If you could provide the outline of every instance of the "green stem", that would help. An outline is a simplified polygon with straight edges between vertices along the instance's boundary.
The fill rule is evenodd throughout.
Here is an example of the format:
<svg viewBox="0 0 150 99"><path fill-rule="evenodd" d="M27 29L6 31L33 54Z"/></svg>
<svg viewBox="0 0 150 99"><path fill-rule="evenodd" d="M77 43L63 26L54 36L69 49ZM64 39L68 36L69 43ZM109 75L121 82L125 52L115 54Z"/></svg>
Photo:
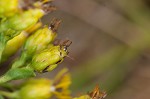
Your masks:
<svg viewBox="0 0 150 99"><path fill-rule="evenodd" d="M0 87L10 90L15 90L15 88L14 84L10 83L2 83L4 84L0 84ZM1 99L1 98L0 97L0 99Z"/></svg>
<svg viewBox="0 0 150 99"><path fill-rule="evenodd" d="M2 55L3 51L5 47L5 44L2 44L0 41L0 61L1 63Z"/></svg>
<svg viewBox="0 0 150 99"><path fill-rule="evenodd" d="M12 64L12 68L17 68L25 65L26 61L28 57L28 55L24 52L23 52L20 58L17 60Z"/></svg>
<svg viewBox="0 0 150 99"><path fill-rule="evenodd" d="M7 41L4 36L3 33L0 33L0 61L1 63L2 55L2 54L6 45Z"/></svg>
<svg viewBox="0 0 150 99"><path fill-rule="evenodd" d="M12 98L10 99L15 98L19 97L18 96L18 93L17 92L9 93L11 92L1 91L0 89L0 95L4 96L8 98Z"/></svg>
<svg viewBox="0 0 150 99"><path fill-rule="evenodd" d="M0 84L6 83L7 82L11 80L11 77L3 75L4 76L0 77Z"/></svg>

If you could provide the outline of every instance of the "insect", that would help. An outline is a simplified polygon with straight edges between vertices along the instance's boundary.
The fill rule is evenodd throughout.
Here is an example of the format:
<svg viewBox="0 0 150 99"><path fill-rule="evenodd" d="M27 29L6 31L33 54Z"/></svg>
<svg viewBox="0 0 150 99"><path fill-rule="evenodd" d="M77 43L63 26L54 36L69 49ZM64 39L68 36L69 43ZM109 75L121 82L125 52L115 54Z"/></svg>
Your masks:
<svg viewBox="0 0 150 99"><path fill-rule="evenodd" d="M98 85L96 85L96 86L92 92L88 93L91 98L92 99L104 99L106 96L107 95L106 92L101 92Z"/></svg>

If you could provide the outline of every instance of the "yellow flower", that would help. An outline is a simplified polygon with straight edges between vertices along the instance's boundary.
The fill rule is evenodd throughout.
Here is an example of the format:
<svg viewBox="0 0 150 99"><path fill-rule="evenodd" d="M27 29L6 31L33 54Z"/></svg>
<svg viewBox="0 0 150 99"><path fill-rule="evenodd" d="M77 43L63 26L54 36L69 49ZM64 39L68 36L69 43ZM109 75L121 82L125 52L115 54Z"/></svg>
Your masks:
<svg viewBox="0 0 150 99"><path fill-rule="evenodd" d="M50 29L49 28L48 26L43 27L45 28L40 29L37 31L32 35L28 38L24 46L25 51L29 54L32 54L32 52L35 48L35 52L39 52L47 47L49 43L51 43L53 41L57 34L55 33Z"/></svg>
<svg viewBox="0 0 150 99"><path fill-rule="evenodd" d="M18 99L49 99L52 95L50 88L50 87L52 84L52 83L50 80L46 79L32 79L28 81L22 86L23 87L19 90L18 94L20 98Z"/></svg>
<svg viewBox="0 0 150 99"><path fill-rule="evenodd" d="M4 36L8 38L8 40L9 40L14 37L20 34L21 32L22 31L30 27L31 26L32 26L37 23L38 20L45 14L43 10L39 9L31 9L22 13L15 14L15 15L9 18L8 19L8 20L1 22L0 28L0 32L3 33Z"/></svg>
<svg viewBox="0 0 150 99"><path fill-rule="evenodd" d="M45 49L49 44L50 43L53 41L57 34L55 33L50 29L48 29L50 28L46 26L43 28L38 30L27 39L23 47L23 52L21 54L20 58L18 60L13 63L12 68L20 67L20 66L24 65L26 61L31 60L32 60L32 56L37 53ZM29 29L28 29L28 31L33 31Z"/></svg>
<svg viewBox="0 0 150 99"><path fill-rule="evenodd" d="M30 66L36 71L41 72L46 72L51 71L57 67L57 65L63 61L65 56L67 56L68 52L63 46L54 46L49 49L47 49L43 51L40 53L34 55Z"/></svg>
<svg viewBox="0 0 150 99"><path fill-rule="evenodd" d="M28 36L28 34L24 31L19 34L19 35L8 41L2 55L2 62L6 61L9 57L15 54L23 44L27 38Z"/></svg>
<svg viewBox="0 0 150 99"><path fill-rule="evenodd" d="M67 71L69 70L65 69L62 69L64 70L60 71L54 80L53 85L55 89L53 93L58 99L72 99L70 95L70 92L69 87L71 83L71 79L70 75Z"/></svg>
<svg viewBox="0 0 150 99"><path fill-rule="evenodd" d="M10 40L8 41L2 54L2 61L1 62L7 61L6 60L17 52L21 47L29 36L30 35L35 31L43 25L41 24L43 23L39 22L38 23L32 26L21 32L21 33Z"/></svg>
<svg viewBox="0 0 150 99"><path fill-rule="evenodd" d="M0 0L0 17L9 17L15 14L15 13L18 9L18 0Z"/></svg>
<svg viewBox="0 0 150 99"><path fill-rule="evenodd" d="M18 94L16 96L17 98L18 99L48 99L52 98L52 96L57 98L60 99L72 99L70 95L70 93L69 89L68 89L71 83L70 73L69 75L68 70L68 69L64 68L66 69L61 70L56 76L55 79L50 80L45 78L37 79L31 79L22 85L21 89L19 89L21 90L14 92Z"/></svg>

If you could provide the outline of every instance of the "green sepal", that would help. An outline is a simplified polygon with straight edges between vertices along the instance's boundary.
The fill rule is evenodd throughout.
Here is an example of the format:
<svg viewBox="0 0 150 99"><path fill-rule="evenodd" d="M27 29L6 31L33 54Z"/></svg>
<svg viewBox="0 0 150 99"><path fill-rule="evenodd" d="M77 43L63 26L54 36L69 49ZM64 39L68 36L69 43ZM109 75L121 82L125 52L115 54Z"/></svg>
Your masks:
<svg viewBox="0 0 150 99"><path fill-rule="evenodd" d="M0 99L5 99L3 96L7 97L7 99L22 99L20 98L19 97L18 91L12 92L11 92L0 90Z"/></svg>

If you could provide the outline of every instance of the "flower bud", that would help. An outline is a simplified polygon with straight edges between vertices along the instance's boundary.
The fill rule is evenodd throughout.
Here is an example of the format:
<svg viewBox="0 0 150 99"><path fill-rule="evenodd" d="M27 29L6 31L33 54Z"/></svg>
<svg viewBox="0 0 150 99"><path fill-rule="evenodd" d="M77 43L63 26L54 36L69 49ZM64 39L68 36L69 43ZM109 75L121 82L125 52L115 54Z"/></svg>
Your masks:
<svg viewBox="0 0 150 99"><path fill-rule="evenodd" d="M63 69L57 74L55 78L51 80L43 78L41 79L31 79L27 81L27 82L23 84L21 88L18 92L18 96L21 97L18 99L49 99L53 96L58 98L59 99L73 99L70 97L70 93L68 87L70 86L71 82L71 78L69 72L68 74L68 69L65 68Z"/></svg>
<svg viewBox="0 0 150 99"><path fill-rule="evenodd" d="M32 26L24 31L23 30L20 34L8 41L2 55L2 62L6 61L6 60L17 52L21 47L24 43L28 37L30 34L31 36L31 32L32 33L39 28L42 24L41 22L38 23Z"/></svg>
<svg viewBox="0 0 150 99"><path fill-rule="evenodd" d="M0 0L0 8L1 6L0 11L0 17L8 17L13 16L18 9L18 0Z"/></svg>
<svg viewBox="0 0 150 99"><path fill-rule="evenodd" d="M23 44L28 36L28 34L24 31L19 34L19 35L8 41L2 55L2 61L4 61L8 59L8 58L16 53Z"/></svg>
<svg viewBox="0 0 150 99"><path fill-rule="evenodd" d="M0 32L4 33L4 35L9 37L11 38L19 34L22 30L26 29L31 26L35 24L36 24L36 23L39 19L40 18L41 18L44 14L43 10L39 9L31 9L29 10L19 14L17 14L7 20L3 22L2 23L0 26Z"/></svg>
<svg viewBox="0 0 150 99"><path fill-rule="evenodd" d="M24 48L26 52L26 53L31 54L34 52L36 53L39 52L44 49L48 46L48 44L52 42L56 36L56 33L55 33L46 26L47 27L43 27L45 28L39 30L29 37L26 42L24 46Z"/></svg>
<svg viewBox="0 0 150 99"><path fill-rule="evenodd" d="M20 99L49 99L52 95L50 88L52 86L52 82L50 80L46 79L32 79L28 81L22 86L22 87L19 91L19 93Z"/></svg>
<svg viewBox="0 0 150 99"><path fill-rule="evenodd" d="M45 78L36 79L32 79L28 80L20 86L16 88L18 89L14 91L10 93L11 92L6 92L3 94L1 92L0 94L5 96L8 98L13 99L51 99L52 96L57 98L58 99L72 99L70 95L69 87L71 83L71 80L70 73L68 73L68 69L64 68L57 74L55 78L50 80ZM17 72L18 73L26 72L26 74L30 72L25 70L25 68L23 69L18 68L20 69L14 69L10 71L9 71L8 75L3 78L1 82L3 82L5 78L6 80L10 79L10 75L14 74L12 75L14 76L15 75L20 78L20 77L24 77L23 74L15 74ZM6 93L8 93L9 94L4 94ZM15 73L13 73L14 71ZM16 80L16 77L15 78Z"/></svg>
<svg viewBox="0 0 150 99"><path fill-rule="evenodd" d="M39 53L34 56L33 57L31 64L31 67L35 69L34 70L38 71L39 72L45 72L50 71L57 67L57 64L61 63L63 60L66 55L67 57L68 52L69 51L65 50L63 46L54 46L49 49L45 50L40 53Z"/></svg>
<svg viewBox="0 0 150 99"><path fill-rule="evenodd" d="M48 47L48 46L55 38L57 36L56 31L53 31L57 29L59 24L60 24L60 21L58 20L56 20L54 21L50 24L50 27L45 26L44 28L40 29L28 38L23 48L24 51L22 53L20 58L18 58L20 59L14 62L16 63L13 63L12 67L14 68L19 67L24 65L27 61L30 62L34 54L38 53ZM52 67L48 69L50 70L56 67L56 65L52 65L54 66L50 66Z"/></svg>

